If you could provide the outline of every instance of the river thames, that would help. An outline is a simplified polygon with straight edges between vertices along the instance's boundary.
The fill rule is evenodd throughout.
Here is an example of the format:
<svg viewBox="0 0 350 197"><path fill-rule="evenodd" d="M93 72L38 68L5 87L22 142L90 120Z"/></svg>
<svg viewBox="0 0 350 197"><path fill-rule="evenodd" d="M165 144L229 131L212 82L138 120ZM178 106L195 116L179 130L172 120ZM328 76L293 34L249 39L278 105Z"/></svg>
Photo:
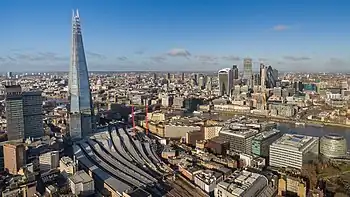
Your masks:
<svg viewBox="0 0 350 197"><path fill-rule="evenodd" d="M279 123L278 128L279 129L282 131L280 132L297 134L314 136L321 137L328 134L337 134L342 136L346 138L348 146L348 150L350 147L350 128L336 127L327 127L329 126L321 127L316 127L308 126L302 127L296 126L292 124Z"/></svg>

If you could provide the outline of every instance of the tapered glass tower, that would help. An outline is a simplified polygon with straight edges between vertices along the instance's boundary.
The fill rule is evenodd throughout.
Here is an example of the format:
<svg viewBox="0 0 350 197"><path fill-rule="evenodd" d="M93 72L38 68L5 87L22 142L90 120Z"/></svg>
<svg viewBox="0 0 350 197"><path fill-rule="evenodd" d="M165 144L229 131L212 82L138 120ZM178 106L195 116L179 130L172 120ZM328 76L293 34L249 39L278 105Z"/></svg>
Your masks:
<svg viewBox="0 0 350 197"><path fill-rule="evenodd" d="M69 126L71 139L76 140L81 138L91 133L93 129L92 122L93 111L91 93L88 74L87 65L84 49L81 28L80 23L80 19L78 9L75 13L73 10L72 27L72 35L71 58L69 76L69 91L68 95L70 102L70 121Z"/></svg>

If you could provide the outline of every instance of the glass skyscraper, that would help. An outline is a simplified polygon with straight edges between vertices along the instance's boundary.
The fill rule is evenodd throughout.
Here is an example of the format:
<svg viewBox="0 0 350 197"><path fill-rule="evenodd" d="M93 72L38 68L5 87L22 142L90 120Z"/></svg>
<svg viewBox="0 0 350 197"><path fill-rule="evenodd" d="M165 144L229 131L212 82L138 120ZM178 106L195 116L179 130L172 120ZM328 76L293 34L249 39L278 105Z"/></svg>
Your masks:
<svg viewBox="0 0 350 197"><path fill-rule="evenodd" d="M70 102L70 121L69 126L71 139L74 140L79 139L91 133L93 129L93 124L92 120L93 116L93 110L91 94L87 66L84 49L81 28L80 23L80 19L78 9L74 14L73 10L72 27L72 38L71 59L69 75L69 91L68 95Z"/></svg>

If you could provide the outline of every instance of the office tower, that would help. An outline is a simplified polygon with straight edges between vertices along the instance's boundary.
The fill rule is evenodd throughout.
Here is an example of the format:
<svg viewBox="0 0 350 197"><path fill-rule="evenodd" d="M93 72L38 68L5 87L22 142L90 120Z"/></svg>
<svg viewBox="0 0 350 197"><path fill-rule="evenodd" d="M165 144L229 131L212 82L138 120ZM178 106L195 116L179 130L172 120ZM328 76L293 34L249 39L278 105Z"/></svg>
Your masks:
<svg viewBox="0 0 350 197"><path fill-rule="evenodd" d="M15 85L7 84L9 85L5 85L5 102L6 112L7 128L7 132L8 140L20 140L24 139L24 127L23 110L22 93L21 86L19 85Z"/></svg>
<svg viewBox="0 0 350 197"><path fill-rule="evenodd" d="M231 95L232 83L233 83L232 76L232 70L229 68L225 68L220 70L219 70L218 74L219 86L220 96L226 95L229 96Z"/></svg>
<svg viewBox="0 0 350 197"><path fill-rule="evenodd" d="M279 74L277 69L273 69L273 74L276 81L277 81L279 76L278 77Z"/></svg>
<svg viewBox="0 0 350 197"><path fill-rule="evenodd" d="M206 79L204 75L200 74L198 81L198 86L202 89L204 89L206 84Z"/></svg>
<svg viewBox="0 0 350 197"><path fill-rule="evenodd" d="M212 77L208 76L207 75L206 85L205 85L207 90L210 91L212 90Z"/></svg>
<svg viewBox="0 0 350 197"><path fill-rule="evenodd" d="M185 79L185 73L182 73L181 78L182 81L186 80Z"/></svg>
<svg viewBox="0 0 350 197"><path fill-rule="evenodd" d="M39 158L40 171L48 171L52 169L56 169L59 165L59 152L57 151L51 151L40 155Z"/></svg>
<svg viewBox="0 0 350 197"><path fill-rule="evenodd" d="M277 80L275 76L276 73L274 73L274 69L270 66L269 65L266 71L266 78L267 78L266 82L267 82L266 86L269 88L277 87L276 86L276 84Z"/></svg>
<svg viewBox="0 0 350 197"><path fill-rule="evenodd" d="M235 152L242 153L251 154L252 150L252 140L257 133L258 135L258 131L253 129L247 129L245 130L241 128L224 128L220 131L219 136L220 138L229 141L230 147L230 151Z"/></svg>
<svg viewBox="0 0 350 197"><path fill-rule="evenodd" d="M265 65L261 63L260 66L260 80L261 78L260 85L263 90L264 89L266 88L266 67Z"/></svg>
<svg viewBox="0 0 350 197"><path fill-rule="evenodd" d="M198 84L198 74L194 74L196 73L192 74L192 80L195 86L196 85Z"/></svg>
<svg viewBox="0 0 350 197"><path fill-rule="evenodd" d="M269 147L271 144L282 136L282 133L279 131L281 130L273 129L271 130L265 131L256 135L252 140L252 152L255 156L256 155L267 158L269 155Z"/></svg>
<svg viewBox="0 0 350 197"><path fill-rule="evenodd" d="M24 138L26 139L30 137L36 138L41 137L44 135L43 121L43 112L42 105L43 101L42 96L42 92L38 91L32 91L30 92L24 92L22 93L23 105L23 109L24 131Z"/></svg>
<svg viewBox="0 0 350 197"><path fill-rule="evenodd" d="M7 78L10 79L14 76L13 75L12 72L7 72Z"/></svg>
<svg viewBox="0 0 350 197"><path fill-rule="evenodd" d="M19 169L26 164L26 157L25 146L22 144L24 143L16 142L8 142L3 146L4 160L4 168L11 174L17 175Z"/></svg>
<svg viewBox="0 0 350 197"><path fill-rule="evenodd" d="M253 72L252 71L252 59L248 58L245 58L243 64L243 69L244 67L243 72L244 72L243 75L243 79L248 80L248 83L251 84L250 80L251 80Z"/></svg>
<svg viewBox="0 0 350 197"><path fill-rule="evenodd" d="M72 140L79 139L84 136L92 132L93 128L93 120L92 118L93 114L93 110L91 94L88 72L83 43L79 14L77 9L75 14L73 10L72 29L72 41L71 62L69 74L69 91L68 95L70 102L70 121L69 126L70 132L70 136Z"/></svg>
<svg viewBox="0 0 350 197"><path fill-rule="evenodd" d="M260 85L261 81L260 73L254 73L253 78L253 85L256 86Z"/></svg>
<svg viewBox="0 0 350 197"><path fill-rule="evenodd" d="M42 137L44 133L43 125L42 96L40 91L21 92L21 86L17 85L11 85L6 87L6 116L7 120L8 140L18 140L25 139L29 137Z"/></svg>
<svg viewBox="0 0 350 197"><path fill-rule="evenodd" d="M169 73L167 73L167 80L170 80L171 78L171 74Z"/></svg>
<svg viewBox="0 0 350 197"><path fill-rule="evenodd" d="M153 73L153 83L156 83L157 78L157 74L155 73Z"/></svg>
<svg viewBox="0 0 350 197"><path fill-rule="evenodd" d="M237 65L233 65L232 67L233 77L234 80L239 78L239 73L238 66Z"/></svg>
<svg viewBox="0 0 350 197"><path fill-rule="evenodd" d="M308 136L292 134L285 134L276 141L270 145L269 152L270 158L269 165L276 167L289 168L293 168L301 170L303 165L304 164L309 162L317 158L319 150L319 138L317 137Z"/></svg>

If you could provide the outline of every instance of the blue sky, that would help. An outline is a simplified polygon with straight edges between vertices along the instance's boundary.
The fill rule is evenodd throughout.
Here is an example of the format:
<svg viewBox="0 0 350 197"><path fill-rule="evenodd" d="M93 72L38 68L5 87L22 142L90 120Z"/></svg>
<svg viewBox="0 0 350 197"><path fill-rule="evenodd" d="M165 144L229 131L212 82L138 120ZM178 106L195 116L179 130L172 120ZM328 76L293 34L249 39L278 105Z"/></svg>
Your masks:
<svg viewBox="0 0 350 197"><path fill-rule="evenodd" d="M81 16L83 36L89 70L168 70L172 71L195 70L215 70L237 64L241 67L244 57L252 57L257 68L260 61L284 71L350 71L350 2L343 0L332 1L328 0L219 0L69 0L0 0L0 71L68 71L71 36L71 25L72 9L78 8Z"/></svg>

